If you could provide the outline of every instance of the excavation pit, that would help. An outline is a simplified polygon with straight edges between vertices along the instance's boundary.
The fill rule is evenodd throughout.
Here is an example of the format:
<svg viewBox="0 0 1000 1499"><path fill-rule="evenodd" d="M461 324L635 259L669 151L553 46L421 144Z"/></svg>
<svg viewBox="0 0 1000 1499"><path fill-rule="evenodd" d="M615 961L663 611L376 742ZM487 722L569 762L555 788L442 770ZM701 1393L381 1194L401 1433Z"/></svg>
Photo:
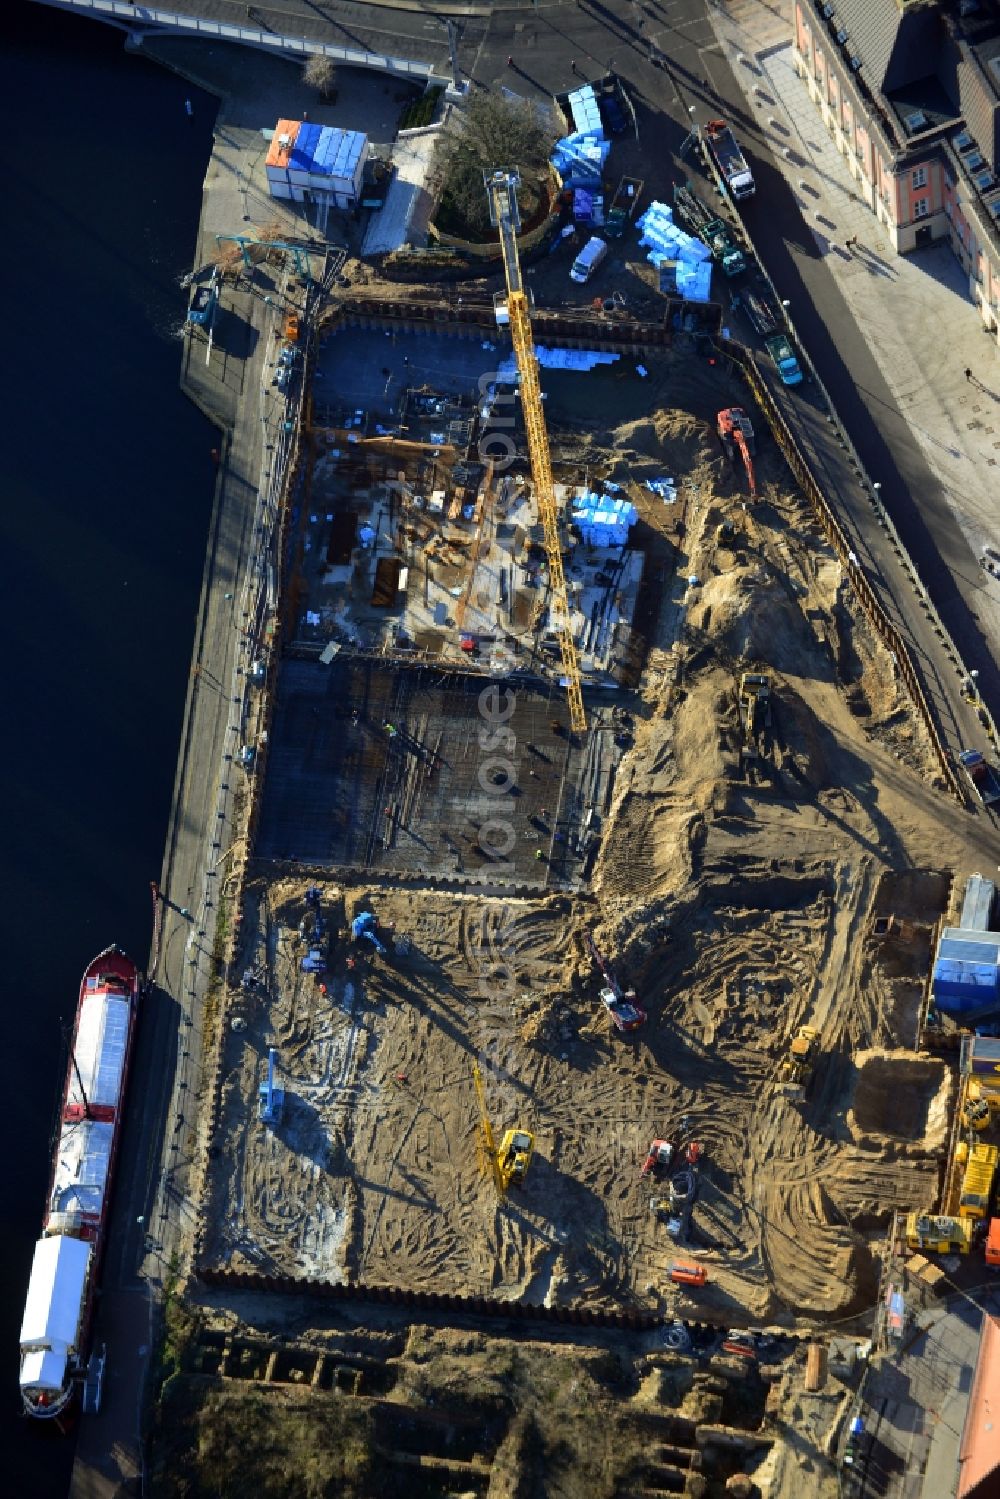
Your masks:
<svg viewBox="0 0 1000 1499"><path fill-rule="evenodd" d="M855 1059L857 1074L849 1120L854 1134L875 1133L920 1144L928 1151L944 1147L948 1127L949 1105L953 1084L951 1074L943 1061L903 1052L891 1053L872 1051L858 1054Z"/></svg>

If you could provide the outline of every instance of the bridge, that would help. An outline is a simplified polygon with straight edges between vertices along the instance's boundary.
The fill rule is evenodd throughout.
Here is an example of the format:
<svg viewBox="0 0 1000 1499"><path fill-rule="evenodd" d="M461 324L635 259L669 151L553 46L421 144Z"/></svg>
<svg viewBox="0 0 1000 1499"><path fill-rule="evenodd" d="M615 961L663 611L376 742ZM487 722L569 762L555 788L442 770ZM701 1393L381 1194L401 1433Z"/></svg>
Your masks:
<svg viewBox="0 0 1000 1499"><path fill-rule="evenodd" d="M365 22L354 22L354 8L343 9L344 22L337 18L338 7L296 6L289 0L260 0L259 5L236 0L174 0L167 5L144 4L137 0L36 0L42 3L114 25L139 43L147 35L174 35L246 45L293 60L322 54L338 65L364 68L423 85L449 85L457 76L457 41L475 6L461 7L464 21L436 12L433 16L404 6L364 6ZM483 7L483 21L477 29L485 31L489 7ZM387 38L392 40L393 51L383 50Z"/></svg>

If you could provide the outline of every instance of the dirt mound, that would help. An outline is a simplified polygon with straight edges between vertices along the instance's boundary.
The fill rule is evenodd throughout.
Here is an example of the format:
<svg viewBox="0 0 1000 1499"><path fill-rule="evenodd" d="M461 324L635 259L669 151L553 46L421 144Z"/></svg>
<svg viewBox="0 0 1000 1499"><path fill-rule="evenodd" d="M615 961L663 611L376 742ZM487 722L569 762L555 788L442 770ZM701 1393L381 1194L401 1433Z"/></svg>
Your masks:
<svg viewBox="0 0 1000 1499"><path fill-rule="evenodd" d="M906 1052L869 1051L857 1054L855 1061L857 1072L852 1102L846 1121L854 1134L878 1133L912 1141L928 1151L941 1149L946 1141L952 1085L951 1075L943 1061Z"/></svg>
<svg viewBox="0 0 1000 1499"><path fill-rule="evenodd" d="M703 422L686 412L661 409L649 416L621 423L609 435L609 446L618 456L619 470L626 458L629 476L658 473L691 480L697 471L718 455L711 445L709 430Z"/></svg>
<svg viewBox="0 0 1000 1499"><path fill-rule="evenodd" d="M692 600L688 612L689 625L712 640L730 657L737 660L766 660L777 670L796 672L803 664L802 648L803 623L800 611L766 566L758 564L748 569L734 569L707 579Z"/></svg>

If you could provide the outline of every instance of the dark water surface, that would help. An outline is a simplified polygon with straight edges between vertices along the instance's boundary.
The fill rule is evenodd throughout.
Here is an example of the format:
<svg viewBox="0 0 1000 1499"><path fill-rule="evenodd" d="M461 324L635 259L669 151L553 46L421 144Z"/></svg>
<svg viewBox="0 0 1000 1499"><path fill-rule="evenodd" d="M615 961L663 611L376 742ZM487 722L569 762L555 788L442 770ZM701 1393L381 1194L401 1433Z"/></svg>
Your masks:
<svg viewBox="0 0 1000 1499"><path fill-rule="evenodd" d="M0 1448L5 1456L0 1492L30 1499L66 1494L73 1443L56 1443L19 1416L17 1343L24 1295L47 1184L49 1136L61 1081L60 1023L72 1019L82 970L96 951L117 940L145 966L151 933L150 879L160 872L214 481L210 455L216 433L177 390L186 295L177 282L193 261L202 184L210 149L214 100L125 50L120 32L22 0L5 13L0 83L9 123L4 178L2 305L6 366L0 500L0 556L3 568L3 815L0 830L4 1111L3 1222L0 1248Z"/></svg>

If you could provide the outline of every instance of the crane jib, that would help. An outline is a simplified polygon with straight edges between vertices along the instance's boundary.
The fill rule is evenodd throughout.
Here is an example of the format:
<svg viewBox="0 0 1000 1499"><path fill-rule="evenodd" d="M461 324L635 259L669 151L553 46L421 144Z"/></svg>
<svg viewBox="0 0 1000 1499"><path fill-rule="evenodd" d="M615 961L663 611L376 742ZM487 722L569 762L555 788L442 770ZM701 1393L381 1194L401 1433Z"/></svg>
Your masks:
<svg viewBox="0 0 1000 1499"><path fill-rule="evenodd" d="M558 638L572 731L583 732L587 727L578 657L573 633L562 557L548 437L544 418L537 360L534 351L527 297L523 289L517 246L517 230L520 224L516 200L517 173L499 171L485 175L493 222L498 226L508 297L508 319L521 385L521 402L538 514L542 523L549 572L550 618Z"/></svg>

